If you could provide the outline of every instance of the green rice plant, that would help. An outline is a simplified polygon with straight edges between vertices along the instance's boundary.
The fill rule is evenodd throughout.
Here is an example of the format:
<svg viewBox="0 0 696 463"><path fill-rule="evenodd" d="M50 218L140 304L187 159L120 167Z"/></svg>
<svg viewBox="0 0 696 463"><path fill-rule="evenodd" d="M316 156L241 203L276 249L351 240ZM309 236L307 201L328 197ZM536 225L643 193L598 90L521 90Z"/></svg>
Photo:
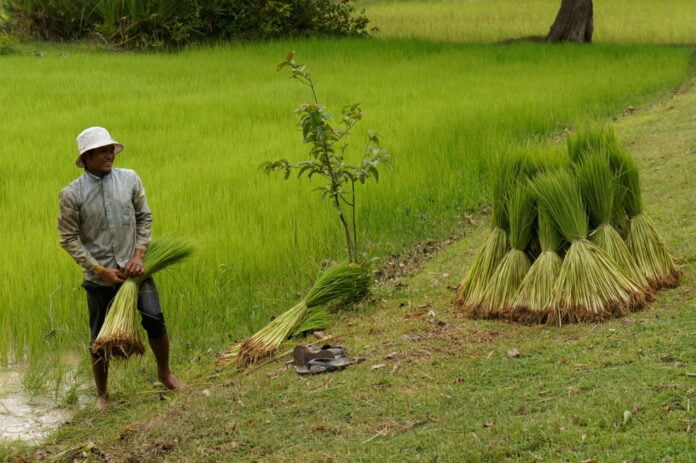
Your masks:
<svg viewBox="0 0 696 463"><path fill-rule="evenodd" d="M532 265L526 252L534 234L534 223L536 216L534 201L526 182L517 180L506 205L507 217L509 221L509 240L511 248L501 260L487 285L480 302L473 314L477 318L496 318L508 312L512 300L520 285Z"/></svg>
<svg viewBox="0 0 696 463"><path fill-rule="evenodd" d="M549 214L558 230L570 244L553 289L553 295L549 304L547 323L554 323L592 321L600 321L610 317L623 315L640 304L643 299L640 289L625 276L607 253L587 240L588 226L588 218L583 204L581 191L577 181L566 168L557 171L540 174L531 185L538 202Z"/></svg>
<svg viewBox="0 0 696 463"><path fill-rule="evenodd" d="M668 250L666 244L649 216L645 214L641 191L639 170L635 161L628 153L620 149L609 152L611 162L619 183L621 192L619 208L624 211L627 219L626 227L626 244L634 260L650 286L655 289L678 286L682 273L677 261Z"/></svg>
<svg viewBox="0 0 696 463"><path fill-rule="evenodd" d="M365 279L366 269L362 266L353 263L343 262L334 265L322 273L308 293L300 302L276 318L248 339L231 347L220 359L223 364L236 357L238 367L246 367L255 364L275 351L281 343L291 335L297 333L304 323L310 320L316 309L338 299L358 300L369 291L369 279Z"/></svg>
<svg viewBox="0 0 696 463"><path fill-rule="evenodd" d="M513 320L524 323L544 323L548 316L549 304L553 295L553 289L561 268L562 260L558 253L562 239L544 207L537 207L537 234L541 248L541 252L529 269L512 301L509 313L505 315Z"/></svg>
<svg viewBox="0 0 696 463"><path fill-rule="evenodd" d="M508 240L508 231L510 227L507 206L511 193L524 172L525 162L518 156L511 153L501 152L494 159L491 171L492 199L491 231L477 253L458 288L455 300L455 306L461 308L469 316L476 316L476 312L481 303L486 288L498 265L509 249Z"/></svg>
<svg viewBox="0 0 696 463"><path fill-rule="evenodd" d="M291 336L294 337L299 336L307 332L314 331L323 330L327 328L332 324L333 318L328 309L321 307L311 312L309 316L302 322L300 326L295 329Z"/></svg>
<svg viewBox="0 0 696 463"><path fill-rule="evenodd" d="M646 300L654 300L654 294L647 280L638 267L636 262L621 236L611 223L615 213L615 193L620 190L616 186L617 178L612 171L608 154L600 147L598 151L586 154L575 167L575 174L578 181L593 230L590 234L590 240L610 255L624 273L644 294Z"/></svg>
<svg viewBox="0 0 696 463"><path fill-rule="evenodd" d="M141 331L138 327L138 312L137 307L140 283L162 269L174 264L191 255L193 251L193 245L189 240L165 236L152 240L144 258L144 273L140 276L127 279L120 287L110 306L101 329L91 347L91 351L109 358L127 359L133 355L142 355L146 351Z"/></svg>

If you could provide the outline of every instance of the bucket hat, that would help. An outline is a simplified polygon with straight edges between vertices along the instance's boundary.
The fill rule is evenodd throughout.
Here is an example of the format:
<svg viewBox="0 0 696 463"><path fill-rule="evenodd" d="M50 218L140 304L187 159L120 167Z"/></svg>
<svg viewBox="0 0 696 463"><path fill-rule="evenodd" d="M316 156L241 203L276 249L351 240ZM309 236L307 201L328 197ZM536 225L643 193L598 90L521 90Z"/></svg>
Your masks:
<svg viewBox="0 0 696 463"><path fill-rule="evenodd" d="M114 145L114 154L118 154L124 149L124 145L112 139L112 138L107 129L100 127L91 127L84 130L78 135L76 140L77 142L79 153L78 157L75 162L78 167L83 168L85 167L84 163L81 157L87 151L105 146Z"/></svg>

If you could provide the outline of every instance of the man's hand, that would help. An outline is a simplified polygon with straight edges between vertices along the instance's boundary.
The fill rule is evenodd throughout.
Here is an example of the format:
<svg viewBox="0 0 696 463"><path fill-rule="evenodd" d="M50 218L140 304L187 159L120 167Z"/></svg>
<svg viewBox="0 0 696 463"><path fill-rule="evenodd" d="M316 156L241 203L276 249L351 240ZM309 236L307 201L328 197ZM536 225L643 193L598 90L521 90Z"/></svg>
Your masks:
<svg viewBox="0 0 696 463"><path fill-rule="evenodd" d="M132 258L125 264L123 273L126 278L133 277L141 276L144 272L144 267L143 260L145 251L141 249L136 249Z"/></svg>
<svg viewBox="0 0 696 463"><path fill-rule="evenodd" d="M125 276L122 272L117 269L105 268L102 272L100 276L101 280L109 286L114 286L117 284L123 283Z"/></svg>

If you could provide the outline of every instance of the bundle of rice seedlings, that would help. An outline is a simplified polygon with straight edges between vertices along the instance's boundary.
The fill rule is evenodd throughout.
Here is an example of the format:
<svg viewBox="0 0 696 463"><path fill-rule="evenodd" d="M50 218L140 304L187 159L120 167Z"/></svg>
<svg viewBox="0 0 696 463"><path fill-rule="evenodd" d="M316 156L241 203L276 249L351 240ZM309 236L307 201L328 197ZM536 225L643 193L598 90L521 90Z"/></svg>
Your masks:
<svg viewBox="0 0 696 463"><path fill-rule="evenodd" d="M189 240L164 236L152 240L144 258L144 275L127 279L120 287L110 306L99 334L91 346L91 350L107 358L115 358L126 359L133 355L141 355L146 351L141 332L138 328L138 314L137 305L140 282L150 277L155 273L191 255L193 251L193 245Z"/></svg>
<svg viewBox="0 0 696 463"><path fill-rule="evenodd" d="M237 357L237 363L239 367L246 367L254 364L275 351L281 343L297 330L311 316L315 309L338 299L353 300L368 293L370 280L366 268L357 264L344 262L334 265L321 274L305 298L293 307L273 320L267 325L245 341L232 347L223 357L227 359Z"/></svg>
<svg viewBox="0 0 696 463"><path fill-rule="evenodd" d="M492 168L492 205L491 230L474 258L458 288L454 304L463 310L465 314L473 317L481 303L486 288L498 265L508 250L508 239L507 232L509 228L506 205L512 189L515 184L523 174L525 163L521 161L519 156L506 153L497 156L494 160Z"/></svg>
<svg viewBox="0 0 696 463"><path fill-rule="evenodd" d="M510 229L509 234L510 249L501 260L490 280L481 300L473 315L482 318L497 318L505 313L509 313L512 300L531 265L530 259L525 252L533 237L536 212L531 192L525 183L518 181L506 205Z"/></svg>
<svg viewBox="0 0 696 463"><path fill-rule="evenodd" d="M566 168L557 171L539 174L531 185L539 204L548 212L556 227L570 245L562 263L549 305L549 313L547 323L598 321L614 316L623 315L644 299L640 289L625 276L607 253L587 240L588 226L588 218L584 208L581 192L576 180Z"/></svg>
<svg viewBox="0 0 696 463"><path fill-rule="evenodd" d="M553 294L553 289L561 268L562 260L558 253L562 240L546 210L542 207L537 207L537 234L541 248L541 252L528 271L511 303L509 312L506 316L516 321L529 324L544 323L548 316L549 304Z"/></svg>
<svg viewBox="0 0 696 463"><path fill-rule="evenodd" d="M676 260L669 252L665 243L649 216L645 214L641 195L639 171L635 162L624 150L617 150L610 153L612 163L615 167L616 172L623 191L620 199L622 208L628 217L626 228L626 243L639 268L651 286L655 289L675 286L679 283L682 273Z"/></svg>
<svg viewBox="0 0 696 463"><path fill-rule="evenodd" d="M604 153L610 153L623 150L612 128L606 125L596 125L594 126L587 126L579 128L574 134L570 134L567 138L567 148L568 154L573 163L578 163L587 155L601 152Z"/></svg>
<svg viewBox="0 0 696 463"><path fill-rule="evenodd" d="M590 234L590 240L608 253L628 278L643 291L645 301L654 299L654 294L647 280L638 267L623 239L611 223L615 213L615 194L618 190L616 185L617 181L612 171L608 155L602 150L594 153L589 153L584 156L579 164L575 165L575 173L582 192L583 198L593 230Z"/></svg>
<svg viewBox="0 0 696 463"><path fill-rule="evenodd" d="M301 336L305 333L313 331L320 331L325 329L331 325L333 321L333 317L329 310L323 307L314 310L310 314L291 334L291 337Z"/></svg>

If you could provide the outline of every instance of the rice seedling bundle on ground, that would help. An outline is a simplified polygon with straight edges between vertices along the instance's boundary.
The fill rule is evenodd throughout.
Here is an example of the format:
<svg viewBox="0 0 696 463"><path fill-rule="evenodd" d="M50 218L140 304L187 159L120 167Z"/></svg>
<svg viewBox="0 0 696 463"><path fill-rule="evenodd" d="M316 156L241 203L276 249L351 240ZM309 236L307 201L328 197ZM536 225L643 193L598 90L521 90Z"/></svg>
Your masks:
<svg viewBox="0 0 696 463"><path fill-rule="evenodd" d="M600 321L611 317L620 316L641 305L645 299L641 289L628 279L610 256L587 239L588 231L588 219L583 202L580 188L577 181L567 169L539 174L531 186L539 204L548 212L556 227L570 245L564 257L559 274L553 289L547 321L553 323L591 321Z"/></svg>
<svg viewBox="0 0 696 463"><path fill-rule="evenodd" d="M322 322L322 312L326 310L319 308L337 300L348 301L360 300L369 291L370 279L369 273L365 267L357 264L344 262L336 264L322 273L308 293L300 302L293 307L274 319L267 325L252 336L241 343L233 345L219 360L218 364L223 364L235 358L239 367L251 366L274 352L285 339L301 330L305 331Z"/></svg>
<svg viewBox="0 0 696 463"><path fill-rule="evenodd" d="M505 317L524 323L544 323L548 316L549 305L553 294L553 289L561 269L562 259L558 253L562 240L546 210L542 207L537 207L537 233L541 251L524 278L510 306L509 312Z"/></svg>
<svg viewBox="0 0 696 463"><path fill-rule="evenodd" d="M508 240L509 223L506 205L512 189L521 176L523 169L523 164L521 160L508 154L500 154L494 161L492 168L492 195L493 207L491 221L491 230L483 244L478 250L474 259L458 288L454 304L470 316L474 316L483 299L484 292L498 265L509 249Z"/></svg>
<svg viewBox="0 0 696 463"><path fill-rule="evenodd" d="M589 154L600 153L607 157L616 180L614 216L612 220L624 237L631 256L647 281L653 289L676 286L681 278L681 271L675 259L669 252L664 241L651 220L645 213L641 195L639 170L635 161L621 145L611 127L606 126L584 128L575 135L568 138L568 151L573 162L578 163Z"/></svg>
<svg viewBox="0 0 696 463"><path fill-rule="evenodd" d="M590 240L609 254L623 272L634 284L640 288L647 300L654 300L654 293L647 280L638 267L623 239L612 223L612 219L615 215L617 192L619 191L617 179L612 171L608 154L600 147L596 152L585 154L575 168L575 174L581 189L586 209L588 213L592 230L590 234Z"/></svg>
<svg viewBox="0 0 696 463"><path fill-rule="evenodd" d="M182 260L193 253L193 245L189 240L165 236L153 239L144 257L144 275L127 279L120 287L110 306L99 334L91 346L91 350L107 358L115 358L126 359L133 355L142 355L145 351L142 334L138 327L138 320L139 316L137 308L139 288L140 282L150 277L155 273Z"/></svg>
<svg viewBox="0 0 696 463"><path fill-rule="evenodd" d="M486 287L480 302L472 315L481 318L497 318L509 311L512 299L530 268L531 262L526 252L534 234L534 224L536 213L532 196L526 183L518 179L506 205L509 224L509 237L510 249L500 261Z"/></svg>
<svg viewBox="0 0 696 463"><path fill-rule="evenodd" d="M678 286L682 273L676 260L669 251L662 237L656 229L652 220L644 211L640 187L640 179L638 169L634 160L622 150L610 153L617 170L617 175L623 191L621 198L623 208L628 218L628 222L626 226L626 243L631 254L649 284L655 289Z"/></svg>

